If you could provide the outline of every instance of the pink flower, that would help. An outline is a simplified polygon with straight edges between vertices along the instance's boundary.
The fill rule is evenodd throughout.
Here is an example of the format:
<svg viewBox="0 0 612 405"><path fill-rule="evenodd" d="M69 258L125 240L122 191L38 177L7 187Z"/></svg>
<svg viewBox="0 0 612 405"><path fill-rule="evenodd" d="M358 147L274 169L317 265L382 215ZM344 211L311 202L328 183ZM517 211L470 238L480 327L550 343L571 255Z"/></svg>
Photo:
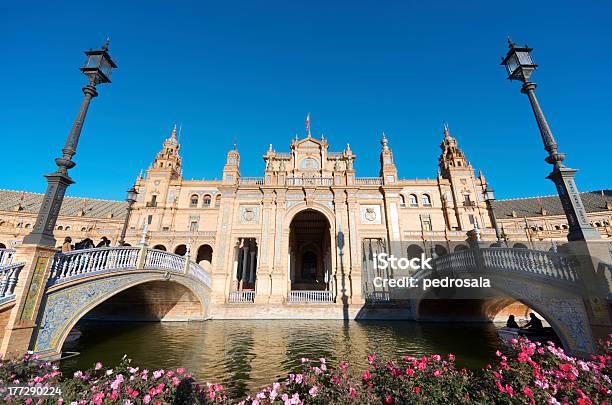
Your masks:
<svg viewBox="0 0 612 405"><path fill-rule="evenodd" d="M354 389L356 388L350 387L349 391L349 395L353 398L355 398L357 395L357 391Z"/></svg>
<svg viewBox="0 0 612 405"><path fill-rule="evenodd" d="M94 394L91 400L91 402L98 405L103 403L102 402L104 397L104 393L101 392L99 393Z"/></svg>
<svg viewBox="0 0 612 405"><path fill-rule="evenodd" d="M303 379L303 375L301 374L297 374L295 377L295 381L297 384L301 384L301 383Z"/></svg>
<svg viewBox="0 0 612 405"><path fill-rule="evenodd" d="M182 368L177 368L176 371L178 374L183 374L185 372L185 368L180 367Z"/></svg>
<svg viewBox="0 0 612 405"><path fill-rule="evenodd" d="M303 358L305 357L301 358L301 363L303 364L309 362L309 359L307 358Z"/></svg>
<svg viewBox="0 0 612 405"><path fill-rule="evenodd" d="M387 404L393 404L393 397L390 395L386 395L388 396L385 396L384 402Z"/></svg>
<svg viewBox="0 0 612 405"><path fill-rule="evenodd" d="M102 363L100 362L96 362L95 365L95 370L100 370L102 367Z"/></svg>
<svg viewBox="0 0 612 405"><path fill-rule="evenodd" d="M150 402L151 400L151 396L149 395L145 395L143 399L143 402L146 404Z"/></svg>
<svg viewBox="0 0 612 405"><path fill-rule="evenodd" d="M316 397L318 392L318 388L315 386L314 386L309 390L309 394L313 397Z"/></svg>
<svg viewBox="0 0 612 405"><path fill-rule="evenodd" d="M367 356L368 362L369 364L373 364L376 358L376 354L372 354Z"/></svg>
<svg viewBox="0 0 612 405"><path fill-rule="evenodd" d="M455 355L451 353L448 356L449 361L454 361L455 359Z"/></svg>
<svg viewBox="0 0 612 405"><path fill-rule="evenodd" d="M414 388L414 390L415 394L419 395L421 391L421 388L417 386L417 387Z"/></svg>
<svg viewBox="0 0 612 405"><path fill-rule="evenodd" d="M176 377L173 377L172 379L172 383L174 386L178 386L180 384L180 380Z"/></svg>
<svg viewBox="0 0 612 405"><path fill-rule="evenodd" d="M434 361L439 361L441 360L441 356L437 354L435 354L431 356Z"/></svg>
<svg viewBox="0 0 612 405"><path fill-rule="evenodd" d="M495 352L496 356L501 357L502 355L501 351L498 350Z"/></svg>
<svg viewBox="0 0 612 405"><path fill-rule="evenodd" d="M362 375L362 379L365 381L367 381L371 379L371 373L369 371L365 371Z"/></svg>
<svg viewBox="0 0 612 405"><path fill-rule="evenodd" d="M528 387L526 385L523 389L523 392L527 397L532 398L533 398L533 391Z"/></svg>
<svg viewBox="0 0 612 405"><path fill-rule="evenodd" d="M425 370L427 366L425 362L419 362L417 366L418 370L423 371Z"/></svg>
<svg viewBox="0 0 612 405"><path fill-rule="evenodd" d="M407 369L406 370L406 374L411 377L415 374L414 370L410 368L409 368Z"/></svg>
<svg viewBox="0 0 612 405"><path fill-rule="evenodd" d="M153 372L153 376L155 379L159 379L164 373L164 370L158 370Z"/></svg>
<svg viewBox="0 0 612 405"><path fill-rule="evenodd" d="M433 374L435 377L439 377L443 374L442 373L440 370L436 369Z"/></svg>

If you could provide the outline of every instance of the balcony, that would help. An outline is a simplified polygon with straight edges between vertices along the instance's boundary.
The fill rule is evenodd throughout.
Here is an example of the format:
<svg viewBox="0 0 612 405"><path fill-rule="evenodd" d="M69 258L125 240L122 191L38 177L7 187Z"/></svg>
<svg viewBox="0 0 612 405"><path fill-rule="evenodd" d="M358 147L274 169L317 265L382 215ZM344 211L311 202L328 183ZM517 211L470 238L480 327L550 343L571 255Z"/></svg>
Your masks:
<svg viewBox="0 0 612 405"><path fill-rule="evenodd" d="M323 291L301 290L297 290L295 291L289 291L288 300L289 303L333 303L334 301L331 291Z"/></svg>
<svg viewBox="0 0 612 405"><path fill-rule="evenodd" d="M255 299L255 291L231 291L228 298L228 303L254 303Z"/></svg>
<svg viewBox="0 0 612 405"><path fill-rule="evenodd" d="M382 177L357 177L359 178L355 178L355 184L358 185L382 185L383 181Z"/></svg>
<svg viewBox="0 0 612 405"><path fill-rule="evenodd" d="M244 185L263 185L264 183L264 178L262 177L241 177L238 179L238 183Z"/></svg>
<svg viewBox="0 0 612 405"><path fill-rule="evenodd" d="M157 207L157 202L155 201L148 201L150 202L146 202L146 207Z"/></svg>
<svg viewBox="0 0 612 405"><path fill-rule="evenodd" d="M333 183L333 178L329 177L307 177L303 178L295 177L289 177L291 178L286 178L285 183L288 186L331 186Z"/></svg>

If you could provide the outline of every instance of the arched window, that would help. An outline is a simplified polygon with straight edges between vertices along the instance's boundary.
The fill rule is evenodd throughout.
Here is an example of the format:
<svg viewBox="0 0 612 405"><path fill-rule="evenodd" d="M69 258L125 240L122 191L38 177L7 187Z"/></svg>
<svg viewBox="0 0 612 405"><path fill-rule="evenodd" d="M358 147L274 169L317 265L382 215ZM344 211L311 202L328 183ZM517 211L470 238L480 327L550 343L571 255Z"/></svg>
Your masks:
<svg viewBox="0 0 612 405"><path fill-rule="evenodd" d="M560 230L561 228L561 226L560 225L556 225L554 226L555 230Z"/></svg>
<svg viewBox="0 0 612 405"><path fill-rule="evenodd" d="M84 232L88 229L86 227L82 227L81 230L81 232Z"/></svg>
<svg viewBox="0 0 612 405"><path fill-rule="evenodd" d="M25 226L25 228L30 228L31 224L29 223L28 222Z"/></svg>
<svg viewBox="0 0 612 405"><path fill-rule="evenodd" d="M23 222L22 224L21 222L16 225L17 228L21 228L23 226Z"/></svg>
<svg viewBox="0 0 612 405"><path fill-rule="evenodd" d="M203 207L210 207L211 203L211 196L207 194L203 198Z"/></svg>
<svg viewBox="0 0 612 405"><path fill-rule="evenodd" d="M221 194L217 194L215 197L215 207L220 207L221 198Z"/></svg>
<svg viewBox="0 0 612 405"><path fill-rule="evenodd" d="M404 195L400 194L400 207L405 207L406 205L406 203Z"/></svg>
<svg viewBox="0 0 612 405"><path fill-rule="evenodd" d="M71 230L71 227L70 226L66 226L65 229L67 231ZM29 227L29 223L28 225L25 226L28 227Z"/></svg>
<svg viewBox="0 0 612 405"><path fill-rule="evenodd" d="M411 207L417 207L418 205L418 200L416 195L414 194L410 194L409 198L409 202Z"/></svg>
<svg viewBox="0 0 612 405"><path fill-rule="evenodd" d="M429 195L427 194L423 194L422 196L422 200L423 206L427 207L431 207L432 206L431 201L431 199Z"/></svg>
<svg viewBox="0 0 612 405"><path fill-rule="evenodd" d="M57 227L57 230L61 230L59 231L63 230L63 225L62 227L61 225Z"/></svg>
<svg viewBox="0 0 612 405"><path fill-rule="evenodd" d="M191 196L190 201L190 207L193 208L197 207L199 200L199 199L198 195L195 194Z"/></svg>

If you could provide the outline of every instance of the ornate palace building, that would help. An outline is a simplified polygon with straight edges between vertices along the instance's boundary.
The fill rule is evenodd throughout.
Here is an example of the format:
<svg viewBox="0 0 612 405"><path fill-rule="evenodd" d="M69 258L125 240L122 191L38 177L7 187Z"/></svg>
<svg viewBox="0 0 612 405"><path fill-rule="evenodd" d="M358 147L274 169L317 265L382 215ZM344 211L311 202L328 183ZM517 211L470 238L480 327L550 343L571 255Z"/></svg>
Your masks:
<svg viewBox="0 0 612 405"><path fill-rule="evenodd" d="M213 282L212 303L221 307L230 302L280 303L308 298L304 294L319 294L318 300L333 299L344 290L350 305L363 303L362 285L372 253L397 249L441 255L465 246L468 232L478 227L481 239L496 243L495 216L505 244L516 247L532 244L550 245L553 240L564 241L567 233L567 223L557 196L488 202L483 199L488 184L482 173L477 174L446 126L443 133L437 178L424 180L404 180L399 177L392 149L384 133L380 142L380 173L378 177L360 177L355 169L355 157L348 143L344 151L329 151L326 138L314 138L309 131L305 138L292 140L287 151L276 151L270 146L263 156L265 167L262 177L241 176L239 150L228 151L221 180L187 180L182 177L182 162L175 127L144 176L139 176L135 186L139 196L130 214L126 242L132 245L143 243L181 255L187 254L211 272ZM75 242L88 237L97 242L104 235L116 245L127 211L125 202L67 198L62 208L56 231L58 244L68 235ZM33 224L42 199L38 194L0 190L0 248L17 245ZM606 239L612 236L612 190L581 194L591 222Z"/></svg>

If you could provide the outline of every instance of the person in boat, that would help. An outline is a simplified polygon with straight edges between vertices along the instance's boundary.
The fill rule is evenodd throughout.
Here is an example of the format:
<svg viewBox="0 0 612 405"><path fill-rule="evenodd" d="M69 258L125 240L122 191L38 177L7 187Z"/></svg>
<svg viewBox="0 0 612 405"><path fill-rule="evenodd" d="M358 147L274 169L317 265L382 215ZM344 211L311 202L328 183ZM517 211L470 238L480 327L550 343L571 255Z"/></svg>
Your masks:
<svg viewBox="0 0 612 405"><path fill-rule="evenodd" d="M506 325L507 328L514 328L518 329L519 327L519 326L515 320L515 316L513 315L509 315Z"/></svg>
<svg viewBox="0 0 612 405"><path fill-rule="evenodd" d="M543 325L541 320L533 313L529 313L530 319L530 321L521 328L523 329L527 329L535 331L538 331L543 329Z"/></svg>

